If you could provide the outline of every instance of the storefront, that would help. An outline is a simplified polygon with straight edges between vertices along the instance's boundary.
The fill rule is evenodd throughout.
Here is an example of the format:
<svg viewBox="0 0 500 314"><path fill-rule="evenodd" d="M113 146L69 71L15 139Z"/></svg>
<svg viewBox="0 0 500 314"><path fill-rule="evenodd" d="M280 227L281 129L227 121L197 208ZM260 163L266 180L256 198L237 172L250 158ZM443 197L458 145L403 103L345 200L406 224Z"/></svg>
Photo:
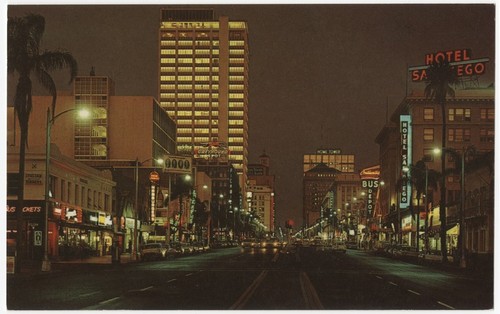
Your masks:
<svg viewBox="0 0 500 314"><path fill-rule="evenodd" d="M24 257L29 259L42 260L43 254L44 220L44 211L45 213L44 201L38 200L24 200L24 204L22 212L23 224L23 229L25 232L25 242L22 246L25 248ZM7 200L7 236L7 250L8 254L13 256L15 252L17 233L17 200Z"/></svg>
<svg viewBox="0 0 500 314"><path fill-rule="evenodd" d="M97 211L82 210L81 208L72 205L61 203L54 203L49 224L49 252L53 252L52 256L62 259L67 259L82 258L90 256L100 256L110 254L113 238L113 230L111 214Z"/></svg>

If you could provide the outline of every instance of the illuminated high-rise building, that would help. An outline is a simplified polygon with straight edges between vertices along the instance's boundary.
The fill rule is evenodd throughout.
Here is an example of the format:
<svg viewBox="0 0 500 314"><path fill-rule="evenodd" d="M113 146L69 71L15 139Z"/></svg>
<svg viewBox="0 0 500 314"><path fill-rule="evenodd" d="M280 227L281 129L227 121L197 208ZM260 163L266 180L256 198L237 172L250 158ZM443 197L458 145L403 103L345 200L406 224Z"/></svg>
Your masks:
<svg viewBox="0 0 500 314"><path fill-rule="evenodd" d="M247 23L243 21L229 21L228 17L223 16L216 18L212 9L185 9L161 9L161 21L159 35L159 98L160 104L174 120L177 124L177 136L178 154L194 154L198 147L205 147L214 143L218 146L227 147L229 154L228 158L240 176L241 187L246 180L248 131L248 32Z"/></svg>

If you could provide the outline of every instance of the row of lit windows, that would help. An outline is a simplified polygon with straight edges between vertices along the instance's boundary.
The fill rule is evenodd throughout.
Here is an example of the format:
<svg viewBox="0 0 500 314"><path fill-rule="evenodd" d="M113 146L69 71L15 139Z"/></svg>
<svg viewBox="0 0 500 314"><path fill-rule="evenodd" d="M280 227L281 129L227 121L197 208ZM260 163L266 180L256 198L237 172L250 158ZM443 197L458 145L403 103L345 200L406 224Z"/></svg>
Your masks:
<svg viewBox="0 0 500 314"><path fill-rule="evenodd" d="M182 81L193 81L193 77L195 81L210 81L210 77L213 81L218 81L220 76L216 75L210 76L203 75L197 76L185 75L171 76L163 75L160 77L162 82L163 81L177 81L175 80Z"/></svg>
<svg viewBox="0 0 500 314"><path fill-rule="evenodd" d="M229 117L242 117L244 114L244 112L242 111L237 110L239 111L229 111L228 113Z"/></svg>
<svg viewBox="0 0 500 314"><path fill-rule="evenodd" d="M229 61L231 64L234 63L244 63L245 59L243 58L230 58Z"/></svg>
<svg viewBox="0 0 500 314"><path fill-rule="evenodd" d="M230 67L229 70L230 73L243 73L244 71L244 67Z"/></svg>
<svg viewBox="0 0 500 314"><path fill-rule="evenodd" d="M448 129L448 141L451 142L470 142L471 138L471 130L469 129L456 128Z"/></svg>
<svg viewBox="0 0 500 314"><path fill-rule="evenodd" d="M243 93L239 94L231 93L229 95L229 99L244 99L244 95Z"/></svg>
<svg viewBox="0 0 500 314"><path fill-rule="evenodd" d="M448 121L471 121L471 108L448 108ZM481 108L480 111L480 121L494 121L494 108ZM424 121L432 121L435 119L434 112L434 108L423 108L424 117Z"/></svg>
<svg viewBox="0 0 500 314"><path fill-rule="evenodd" d="M244 103L242 102L229 102L229 107L232 108L242 108L244 107Z"/></svg>
<svg viewBox="0 0 500 314"><path fill-rule="evenodd" d="M214 41L204 40L195 40L197 41L189 40L177 40L179 41L171 40L161 40L161 45L164 46L209 46L214 45L212 46L217 46L219 45L219 41L215 40Z"/></svg>
<svg viewBox="0 0 500 314"><path fill-rule="evenodd" d="M451 128L447 130L448 134L448 142L471 142L471 128ZM493 129L480 129L480 142L493 142ZM423 133L423 137L424 141L429 142L434 142L434 129L430 128L424 128Z"/></svg>
<svg viewBox="0 0 500 314"><path fill-rule="evenodd" d="M219 49L168 49L160 49L161 56L162 55L186 55L201 54L209 55L210 54L215 55L219 55ZM233 51L232 49L231 52Z"/></svg>
<svg viewBox="0 0 500 314"><path fill-rule="evenodd" d="M244 130L241 128L230 128L229 131L229 133L234 134L244 134Z"/></svg>
<svg viewBox="0 0 500 314"><path fill-rule="evenodd" d="M244 81L245 77L243 76L237 76L231 75L230 77L229 75L229 79L230 83L232 81Z"/></svg>
<svg viewBox="0 0 500 314"><path fill-rule="evenodd" d="M230 84L229 87L230 90L244 90L244 85L240 84L236 85L237 84Z"/></svg>
<svg viewBox="0 0 500 314"><path fill-rule="evenodd" d="M229 46L233 47L234 46L244 46L244 41L242 40L232 40L229 42Z"/></svg>
<svg viewBox="0 0 500 314"><path fill-rule="evenodd" d="M230 49L229 51L230 55L243 55L245 51L244 49Z"/></svg>
<svg viewBox="0 0 500 314"><path fill-rule="evenodd" d="M304 163L321 163L319 162L328 163L354 163L354 155L316 155L310 154L308 155L304 155Z"/></svg>
<svg viewBox="0 0 500 314"><path fill-rule="evenodd" d="M243 143L243 138L241 137L229 137L228 141L231 143Z"/></svg>
<svg viewBox="0 0 500 314"><path fill-rule="evenodd" d="M243 125L243 121L241 120L229 120L228 123L230 125Z"/></svg>

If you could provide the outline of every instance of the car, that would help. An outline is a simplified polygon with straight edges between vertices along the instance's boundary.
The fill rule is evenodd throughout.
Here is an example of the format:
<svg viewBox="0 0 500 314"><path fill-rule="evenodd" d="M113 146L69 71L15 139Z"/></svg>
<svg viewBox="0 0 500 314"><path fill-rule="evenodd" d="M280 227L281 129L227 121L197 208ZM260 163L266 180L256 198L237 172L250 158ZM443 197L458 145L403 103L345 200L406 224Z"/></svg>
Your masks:
<svg viewBox="0 0 500 314"><path fill-rule="evenodd" d="M240 244L241 247L244 248L253 248L257 246L257 244L256 239L252 238L247 238L243 240L242 240Z"/></svg>
<svg viewBox="0 0 500 314"><path fill-rule="evenodd" d="M260 244L260 247L263 248L277 248L281 247L281 244L278 238L274 237L270 237L272 238L267 238L262 240Z"/></svg>
<svg viewBox="0 0 500 314"><path fill-rule="evenodd" d="M141 261L149 260L154 259L158 260L159 259L165 259L167 255L167 247L166 247L161 243L147 243L149 244L142 245L140 249L140 257Z"/></svg>
<svg viewBox="0 0 500 314"><path fill-rule="evenodd" d="M347 241L346 244L346 248L349 249L358 249L358 246L356 241Z"/></svg>

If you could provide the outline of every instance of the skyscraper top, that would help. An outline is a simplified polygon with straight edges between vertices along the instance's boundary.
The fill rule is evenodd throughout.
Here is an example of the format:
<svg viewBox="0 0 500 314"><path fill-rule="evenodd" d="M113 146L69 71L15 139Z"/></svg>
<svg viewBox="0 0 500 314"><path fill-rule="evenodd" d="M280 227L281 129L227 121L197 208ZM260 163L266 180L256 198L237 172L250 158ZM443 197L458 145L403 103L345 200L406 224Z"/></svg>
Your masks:
<svg viewBox="0 0 500 314"><path fill-rule="evenodd" d="M161 22L168 21L214 21L215 19L214 13L213 9L199 9L165 8L161 8Z"/></svg>

